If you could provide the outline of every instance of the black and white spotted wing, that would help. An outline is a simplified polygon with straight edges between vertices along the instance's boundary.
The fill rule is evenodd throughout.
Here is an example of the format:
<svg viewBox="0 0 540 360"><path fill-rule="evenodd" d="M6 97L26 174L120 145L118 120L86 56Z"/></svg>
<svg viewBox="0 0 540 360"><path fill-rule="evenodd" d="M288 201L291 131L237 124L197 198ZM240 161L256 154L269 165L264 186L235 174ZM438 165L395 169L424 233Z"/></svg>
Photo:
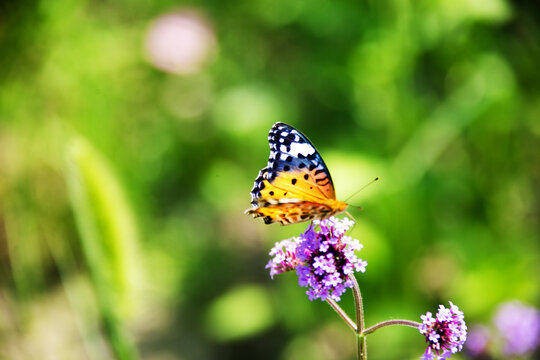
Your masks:
<svg viewBox="0 0 540 360"><path fill-rule="evenodd" d="M274 124L269 133L268 138L270 149L270 154L267 166L259 172L251 192L252 204L256 206L281 203L292 203L296 201L335 199L334 186L329 172L322 158L309 140L301 132L289 125L279 122ZM272 185L285 190L292 190L280 192L272 190L267 192L262 190ZM283 181L291 181L286 183Z"/></svg>

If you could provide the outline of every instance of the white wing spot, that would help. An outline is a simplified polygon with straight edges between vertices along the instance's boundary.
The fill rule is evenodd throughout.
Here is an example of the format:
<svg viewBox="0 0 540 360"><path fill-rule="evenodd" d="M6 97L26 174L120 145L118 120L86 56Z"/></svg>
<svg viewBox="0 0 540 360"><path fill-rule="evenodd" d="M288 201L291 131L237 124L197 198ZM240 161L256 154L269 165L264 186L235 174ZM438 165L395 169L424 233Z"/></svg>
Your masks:
<svg viewBox="0 0 540 360"><path fill-rule="evenodd" d="M296 157L300 154L304 156L310 155L314 153L315 153L315 151L314 147L307 143L303 143L293 142L290 146L290 154Z"/></svg>

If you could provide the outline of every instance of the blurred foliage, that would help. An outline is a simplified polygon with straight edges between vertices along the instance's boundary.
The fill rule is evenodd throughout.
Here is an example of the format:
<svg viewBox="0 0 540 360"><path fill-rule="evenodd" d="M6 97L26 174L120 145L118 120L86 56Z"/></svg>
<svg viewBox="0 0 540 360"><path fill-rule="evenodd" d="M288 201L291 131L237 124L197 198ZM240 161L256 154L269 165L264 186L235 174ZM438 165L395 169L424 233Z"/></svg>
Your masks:
<svg viewBox="0 0 540 360"><path fill-rule="evenodd" d="M365 303L367 325L390 318L416 318L450 299L461 307L468 323L487 322L498 304L511 298L540 305L540 190L540 41L540 7L534 2L498 0L362 1L251 0L182 2L160 1L25 0L0 3L0 358L13 359L248 359L352 359L354 338L326 303L310 303L292 273L270 280L264 266L274 241L297 235L306 225L268 226L243 214L249 204L252 181L268 159L267 131L276 120L298 127L315 143L331 170L339 200L348 197L377 175L382 178L349 201L364 210L350 209L358 223L351 234L366 245L361 256L369 262L368 271L359 277ZM161 15L185 12L216 38L203 60L180 74L160 70L149 55L147 33ZM416 359L423 351L423 339L412 330L387 328L368 337L369 359ZM352 312L352 297L344 295L343 307Z"/></svg>

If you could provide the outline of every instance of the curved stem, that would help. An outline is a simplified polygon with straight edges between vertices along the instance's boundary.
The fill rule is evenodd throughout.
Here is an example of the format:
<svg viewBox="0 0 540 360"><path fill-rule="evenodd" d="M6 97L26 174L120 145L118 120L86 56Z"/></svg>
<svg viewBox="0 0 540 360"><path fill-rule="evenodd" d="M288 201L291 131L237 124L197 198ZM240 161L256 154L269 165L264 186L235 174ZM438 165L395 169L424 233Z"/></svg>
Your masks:
<svg viewBox="0 0 540 360"><path fill-rule="evenodd" d="M363 301L360 290L359 286L353 274L349 276L353 283L353 291L355 303L356 322L357 328L357 334L361 335L365 327L364 323L363 308Z"/></svg>
<svg viewBox="0 0 540 360"><path fill-rule="evenodd" d="M349 317L339 305L333 300L327 297L326 301L338 314L354 332L357 333L357 329L356 325Z"/></svg>
<svg viewBox="0 0 540 360"><path fill-rule="evenodd" d="M355 304L356 322L357 346L357 358L360 360L367 360L367 347L366 338L363 333L365 325L364 319L363 306L363 302L360 289L357 281L354 275L349 275L349 279L353 282L353 292Z"/></svg>
<svg viewBox="0 0 540 360"><path fill-rule="evenodd" d="M413 321L397 319L393 319L395 320L389 320L376 324L365 330L361 334L365 336L372 333L377 330L383 327L395 325L406 326L410 327L417 328L421 325L421 323Z"/></svg>

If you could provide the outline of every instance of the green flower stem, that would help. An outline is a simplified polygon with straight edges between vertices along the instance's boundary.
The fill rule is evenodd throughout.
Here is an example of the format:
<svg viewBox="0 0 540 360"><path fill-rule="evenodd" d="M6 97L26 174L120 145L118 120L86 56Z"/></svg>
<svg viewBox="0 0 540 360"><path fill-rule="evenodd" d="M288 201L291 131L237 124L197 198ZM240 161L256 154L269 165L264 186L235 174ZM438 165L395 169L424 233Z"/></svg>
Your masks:
<svg viewBox="0 0 540 360"><path fill-rule="evenodd" d="M412 327L418 329L421 324L421 323L413 321L397 319L393 320L387 320L372 326L362 332L362 335L366 336L366 335L370 334L383 327L395 325L406 326Z"/></svg>
<svg viewBox="0 0 540 360"><path fill-rule="evenodd" d="M366 336L383 327L395 325L412 327L418 329L421 323L408 320L396 319L384 321L374 325L364 330L365 327L363 309L363 302L359 286L354 275L350 275L349 277L353 283L353 293L355 301L356 318L356 322L353 322L345 312L334 300L327 298L326 301L356 334L357 352L357 360L367 360L367 347Z"/></svg>
<svg viewBox="0 0 540 360"><path fill-rule="evenodd" d="M326 299L327 302L338 314L354 332L357 333L357 329L356 325L349 317L339 305L333 300L329 298Z"/></svg>
<svg viewBox="0 0 540 360"><path fill-rule="evenodd" d="M363 306L363 302L360 289L357 281L354 275L349 275L349 279L353 282L353 292L355 303L356 322L357 346L357 360L367 360L367 345L366 338L364 332L365 324L364 319Z"/></svg>

